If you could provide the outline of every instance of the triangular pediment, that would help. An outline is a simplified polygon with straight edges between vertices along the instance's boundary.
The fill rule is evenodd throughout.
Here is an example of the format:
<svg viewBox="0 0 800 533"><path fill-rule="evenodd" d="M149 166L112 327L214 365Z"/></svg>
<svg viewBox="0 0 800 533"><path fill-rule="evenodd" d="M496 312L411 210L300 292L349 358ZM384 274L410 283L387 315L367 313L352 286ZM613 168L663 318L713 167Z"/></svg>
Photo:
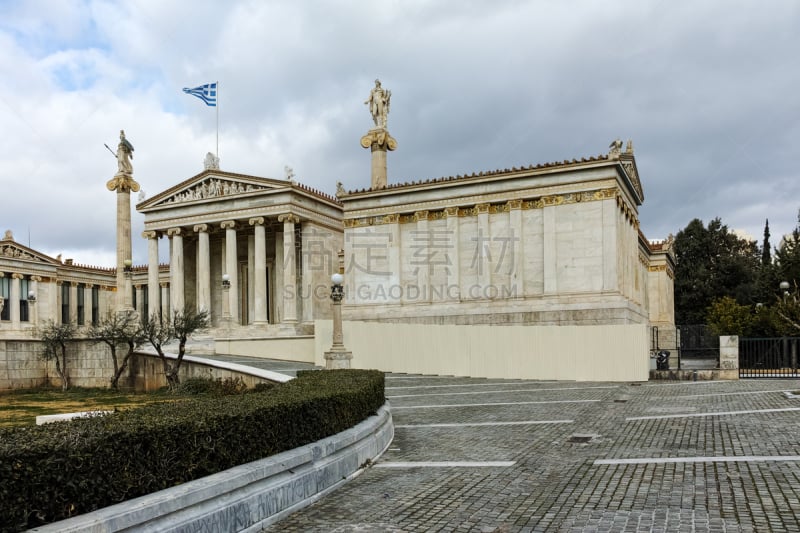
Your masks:
<svg viewBox="0 0 800 533"><path fill-rule="evenodd" d="M2 240L0 240L0 258L28 261L52 265L60 265L60 261L15 242L12 237L7 236Z"/></svg>
<svg viewBox="0 0 800 533"><path fill-rule="evenodd" d="M205 202L261 193L269 191L291 187L292 182L224 172L216 170L208 170L189 179L137 205L137 210L148 210L152 208L164 207L185 204Z"/></svg>
<svg viewBox="0 0 800 533"><path fill-rule="evenodd" d="M644 200L643 188L638 174L638 170L634 158L632 154L622 154L620 157L620 161L627 175L631 182L631 185L638 196L638 203L641 204Z"/></svg>

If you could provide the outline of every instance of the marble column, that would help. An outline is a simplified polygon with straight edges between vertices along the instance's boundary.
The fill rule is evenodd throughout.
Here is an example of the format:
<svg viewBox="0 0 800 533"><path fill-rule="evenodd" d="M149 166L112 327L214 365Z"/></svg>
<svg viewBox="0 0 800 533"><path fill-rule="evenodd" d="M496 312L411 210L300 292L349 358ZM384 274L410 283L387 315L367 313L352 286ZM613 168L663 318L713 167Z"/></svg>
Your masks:
<svg viewBox="0 0 800 533"><path fill-rule="evenodd" d="M210 256L209 233L209 228L207 224L199 224L194 226L194 231L198 234L197 251L197 305L198 311L210 311L211 307L211 277Z"/></svg>
<svg viewBox="0 0 800 533"><path fill-rule="evenodd" d="M174 312L184 312L184 264L183 247L182 228L178 227L168 229L167 233L171 239L170 284L171 289L170 298L171 307Z"/></svg>
<svg viewBox="0 0 800 533"><path fill-rule="evenodd" d="M34 296L35 300L29 302L30 317L29 319L31 324L38 327L38 315L39 317L38 309L42 304L39 291L39 282L42 281L42 276L35 275L31 276L30 289Z"/></svg>
<svg viewBox="0 0 800 533"><path fill-rule="evenodd" d="M229 276L230 288L228 292L231 318L230 319L232 324L239 324L239 298L237 241L236 222L232 221L225 221L220 224L221 228L225 230L226 234L225 245L225 263L223 267L223 272Z"/></svg>
<svg viewBox="0 0 800 533"><path fill-rule="evenodd" d="M83 289L84 305L84 325L93 325L92 316L92 288L95 286L92 284L85 284Z"/></svg>
<svg viewBox="0 0 800 533"><path fill-rule="evenodd" d="M297 300L296 267L295 232L295 225L299 220L298 216L291 214L283 214L278 216L278 221L283 223L284 227L283 236L284 258L283 281L283 285L282 289L284 306L283 313L283 322L291 324L297 322Z"/></svg>
<svg viewBox="0 0 800 533"><path fill-rule="evenodd" d="M158 244L159 234L155 231L145 231L141 235L148 240L148 311L150 315L160 312L159 300L159 259Z"/></svg>
<svg viewBox="0 0 800 533"><path fill-rule="evenodd" d="M263 217L256 217L249 220L250 225L253 225L255 230L254 253L254 271L253 275L254 283L254 324L259 325L267 324L266 263L266 234Z"/></svg>
<svg viewBox="0 0 800 533"><path fill-rule="evenodd" d="M170 289L169 282L159 282L161 295L160 302L160 307L161 315L163 319L169 320L171 316L169 293Z"/></svg>
<svg viewBox="0 0 800 533"><path fill-rule="evenodd" d="M449 249L451 250L451 263L447 276L447 299L457 301L460 299L460 239L458 207L448 207L444 209L446 220L446 226Z"/></svg>
<svg viewBox="0 0 800 533"><path fill-rule="evenodd" d="M514 260L514 269L509 281L510 283L509 292L517 297L521 297L525 296L525 289L524 268L525 260L522 211L522 200L517 199L508 201L509 215L509 226L512 240L510 244Z"/></svg>
<svg viewBox="0 0 800 533"><path fill-rule="evenodd" d="M489 214L490 204L485 203L475 205L478 220L477 239L477 243L478 248L477 253L477 280L480 287L480 297L484 298L491 293L491 274L492 266L490 261L491 233L490 235Z"/></svg>
<svg viewBox="0 0 800 533"><path fill-rule="evenodd" d="M412 263L417 272L416 279L419 290L419 296L414 300L418 302L429 302L431 289L430 282L431 267L430 258L434 252L430 249L432 245L428 219L429 211L418 211L414 213L414 219L416 222L417 240L424 243L426 248L424 249L422 254L418 254L416 263Z"/></svg>
<svg viewBox="0 0 800 533"><path fill-rule="evenodd" d="M11 278L11 284L9 296L9 301L5 303L10 307L9 317L11 322L12 329L20 329L20 281L23 277L23 275L19 273L12 273Z"/></svg>
<svg viewBox="0 0 800 533"><path fill-rule="evenodd" d="M144 288L143 284L138 283L134 285L136 299L135 297L136 302L135 309L139 316L143 316L144 306L144 298L143 296L144 292Z"/></svg>
<svg viewBox="0 0 800 533"><path fill-rule="evenodd" d="M78 282L73 282L69 284L69 322L73 324L77 325L77 309L78 299L77 295L78 289ZM124 288L121 292L118 287L118 292L124 297ZM124 298L123 299L123 307L124 305Z"/></svg>

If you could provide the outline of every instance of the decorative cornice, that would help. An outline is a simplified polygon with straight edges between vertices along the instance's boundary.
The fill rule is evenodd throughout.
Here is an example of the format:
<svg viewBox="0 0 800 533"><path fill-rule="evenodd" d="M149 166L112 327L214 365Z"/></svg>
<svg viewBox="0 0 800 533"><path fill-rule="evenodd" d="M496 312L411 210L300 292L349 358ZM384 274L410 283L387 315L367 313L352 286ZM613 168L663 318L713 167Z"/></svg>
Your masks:
<svg viewBox="0 0 800 533"><path fill-rule="evenodd" d="M421 210L410 213L395 213L345 219L343 223L345 228L350 228L395 223L405 224L417 222L423 215L428 220L435 220L453 217L469 217L481 214L493 214L506 213L513 209L527 210L578 203L616 199L621 209L627 208L626 213L630 220L636 220L636 213L619 197L617 188L608 188L588 191L547 196L528 199L515 199L497 202L486 203L480 203L470 207L449 206L437 209Z"/></svg>

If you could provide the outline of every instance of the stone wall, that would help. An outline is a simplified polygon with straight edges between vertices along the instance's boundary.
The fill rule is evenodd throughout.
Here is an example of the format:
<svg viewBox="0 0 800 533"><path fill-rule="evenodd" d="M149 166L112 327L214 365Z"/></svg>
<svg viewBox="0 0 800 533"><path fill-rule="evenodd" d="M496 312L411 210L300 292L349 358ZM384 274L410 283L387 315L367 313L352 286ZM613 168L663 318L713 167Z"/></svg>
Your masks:
<svg viewBox="0 0 800 533"><path fill-rule="evenodd" d="M39 341L27 339L19 340L0 340L0 391L5 390L31 388L44 386L61 387L61 381L55 369L55 363L41 360L42 345ZM67 352L67 368L71 386L82 387L108 387L113 373L113 365L108 347L104 344L94 343L84 340L79 340L69 344ZM141 390L153 390L166 386L166 382L161 361L153 355L139 352L132 357L127 371L120 380L120 387ZM219 378L224 379L232 377L239 377L250 387L260 382L269 381L260 377L197 362L196 358L190 358L181 365L180 377L182 380L193 377ZM120 349L119 357L124 356L124 351Z"/></svg>

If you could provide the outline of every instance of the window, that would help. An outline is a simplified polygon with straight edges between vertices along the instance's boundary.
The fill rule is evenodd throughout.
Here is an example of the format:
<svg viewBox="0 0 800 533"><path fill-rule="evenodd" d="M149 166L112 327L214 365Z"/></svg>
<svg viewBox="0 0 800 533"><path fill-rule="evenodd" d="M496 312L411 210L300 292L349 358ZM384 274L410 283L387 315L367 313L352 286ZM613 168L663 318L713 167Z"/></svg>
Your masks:
<svg viewBox="0 0 800 533"><path fill-rule="evenodd" d="M142 296L142 315L141 317L143 322L146 321L149 316L149 293L147 285L143 285Z"/></svg>
<svg viewBox="0 0 800 533"><path fill-rule="evenodd" d="M92 287L91 294L91 321L93 326L97 326L99 319L99 287Z"/></svg>
<svg viewBox="0 0 800 533"><path fill-rule="evenodd" d="M19 311L20 317L20 321L24 322L28 322L30 319L30 312L29 305L28 296L30 289L30 279L20 279L20 307Z"/></svg>
<svg viewBox="0 0 800 533"><path fill-rule="evenodd" d="M77 325L81 326L85 324L85 284L77 284Z"/></svg>
<svg viewBox="0 0 800 533"><path fill-rule="evenodd" d="M10 320L10 306L9 302L10 290L10 276L7 272L4 277L0 277L0 298L4 298L4 306L2 312L0 312L0 320Z"/></svg>
<svg viewBox="0 0 800 533"><path fill-rule="evenodd" d="M70 301L70 284L67 282L63 282L61 285L61 324L68 324L70 321L69 313Z"/></svg>

